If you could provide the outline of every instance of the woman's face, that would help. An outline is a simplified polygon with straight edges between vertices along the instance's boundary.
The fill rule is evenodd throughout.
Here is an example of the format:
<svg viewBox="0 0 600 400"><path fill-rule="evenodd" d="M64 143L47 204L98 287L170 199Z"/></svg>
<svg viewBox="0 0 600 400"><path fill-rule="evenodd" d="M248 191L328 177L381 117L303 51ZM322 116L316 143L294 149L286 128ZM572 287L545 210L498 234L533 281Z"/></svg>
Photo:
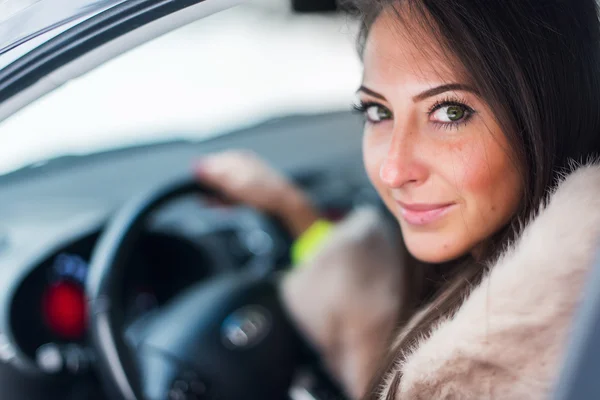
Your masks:
<svg viewBox="0 0 600 400"><path fill-rule="evenodd" d="M416 40L398 27L393 15L383 13L371 29L364 52L364 73L362 86L359 90L360 106L366 117L363 148L365 166L372 182L387 206L399 221L406 245L411 254L422 261L436 263L448 261L477 250L491 236L507 224L518 208L522 192L522 181L507 140L487 105L456 71L435 50L435 42L420 34Z"/></svg>

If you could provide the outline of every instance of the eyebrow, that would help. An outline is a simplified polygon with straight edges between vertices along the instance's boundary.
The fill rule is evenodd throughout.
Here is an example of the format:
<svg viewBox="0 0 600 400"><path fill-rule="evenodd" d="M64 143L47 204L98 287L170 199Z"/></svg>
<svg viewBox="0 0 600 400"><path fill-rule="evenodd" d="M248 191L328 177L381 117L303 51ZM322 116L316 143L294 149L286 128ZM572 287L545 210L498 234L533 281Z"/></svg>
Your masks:
<svg viewBox="0 0 600 400"><path fill-rule="evenodd" d="M357 93L359 92L363 92L373 97L378 98L382 100L385 100L385 97L382 95L362 85L361 85L357 91Z"/></svg>
<svg viewBox="0 0 600 400"><path fill-rule="evenodd" d="M430 97L435 96L448 91L454 91L458 90L463 91L468 91L478 95L478 91L471 87L471 86L459 83L453 83L449 84L446 84L435 87L422 92L412 97L413 102L418 102ZM360 86L357 92L363 92L369 95L382 100L386 100L384 96L364 86Z"/></svg>

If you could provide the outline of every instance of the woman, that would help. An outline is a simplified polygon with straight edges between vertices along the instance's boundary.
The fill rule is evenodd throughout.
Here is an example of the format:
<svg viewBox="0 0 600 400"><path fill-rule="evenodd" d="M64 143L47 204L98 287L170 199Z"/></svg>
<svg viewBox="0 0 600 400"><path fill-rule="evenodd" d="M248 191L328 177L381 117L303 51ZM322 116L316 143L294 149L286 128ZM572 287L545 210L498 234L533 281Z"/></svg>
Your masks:
<svg viewBox="0 0 600 400"><path fill-rule="evenodd" d="M357 109L365 114L364 164L375 188L400 225L403 242L390 245L374 215L360 210L330 233L318 252L290 274L283 287L285 302L307 336L319 347L327 364L352 398L387 399L543 399L550 393L560 368L571 321L581 296L583 284L600 240L600 166L592 161L600 152L600 28L595 1L529 0L378 0L364 5L361 47L364 71ZM319 216L301 191L252 155L236 152L211 156L202 161L198 176L234 198L279 216L300 239L314 228Z"/></svg>

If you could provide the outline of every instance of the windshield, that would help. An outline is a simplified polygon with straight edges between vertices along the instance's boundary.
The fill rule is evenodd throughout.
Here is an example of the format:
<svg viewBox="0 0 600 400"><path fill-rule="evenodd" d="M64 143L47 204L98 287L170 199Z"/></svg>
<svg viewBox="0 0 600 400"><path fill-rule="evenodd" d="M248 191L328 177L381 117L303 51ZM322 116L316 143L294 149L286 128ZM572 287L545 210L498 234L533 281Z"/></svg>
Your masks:
<svg viewBox="0 0 600 400"><path fill-rule="evenodd" d="M1 139L0 173L6 173L24 166L62 156L84 154L130 146L183 139L196 141L228 133L241 128L288 115L320 113L349 109L360 81L361 66L355 50L355 23L342 14L299 14L290 12L288 0L262 0L236 7L203 19L165 35L118 57L79 78L73 80L20 111L0 125Z"/></svg>
<svg viewBox="0 0 600 400"><path fill-rule="evenodd" d="M0 54L10 48L34 37L50 29L61 25L80 17L91 14L96 11L101 10L119 3L124 0L6 0L0 2Z"/></svg>

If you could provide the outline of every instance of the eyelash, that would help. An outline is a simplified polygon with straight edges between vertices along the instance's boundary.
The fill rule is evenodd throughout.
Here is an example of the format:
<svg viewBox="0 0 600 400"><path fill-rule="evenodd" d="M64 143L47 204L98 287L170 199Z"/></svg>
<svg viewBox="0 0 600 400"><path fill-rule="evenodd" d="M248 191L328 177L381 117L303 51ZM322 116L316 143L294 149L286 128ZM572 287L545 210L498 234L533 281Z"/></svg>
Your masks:
<svg viewBox="0 0 600 400"><path fill-rule="evenodd" d="M432 122L436 128L449 130L456 129L461 125L466 125L470 120L476 112L475 110L466 104L466 101L458 97L447 97L442 100L440 100L433 104L427 112L427 116L430 117L438 110L444 107L456 106L463 108L466 112L465 116L462 120L455 122Z"/></svg>
<svg viewBox="0 0 600 400"><path fill-rule="evenodd" d="M438 110L443 107L456 106L464 108L466 112L466 116L461 121L455 122L432 122L437 129L447 129L445 130L457 129L462 124L466 125L476 112L475 110L467 105L465 101L457 97L447 97L444 99L438 101L432 105L425 114L429 117ZM366 117L366 113L370 107L376 106L386 110L391 114L391 112L384 106L376 102L366 102L359 100L358 104L354 104L353 107L354 111L363 114L367 122L374 124L380 123L378 122L369 121Z"/></svg>
<svg viewBox="0 0 600 400"><path fill-rule="evenodd" d="M378 103L374 102L365 102L361 100L359 100L359 102L352 105L353 110L358 113L363 114L366 118L366 113L369 108L374 106L387 109L387 108Z"/></svg>

